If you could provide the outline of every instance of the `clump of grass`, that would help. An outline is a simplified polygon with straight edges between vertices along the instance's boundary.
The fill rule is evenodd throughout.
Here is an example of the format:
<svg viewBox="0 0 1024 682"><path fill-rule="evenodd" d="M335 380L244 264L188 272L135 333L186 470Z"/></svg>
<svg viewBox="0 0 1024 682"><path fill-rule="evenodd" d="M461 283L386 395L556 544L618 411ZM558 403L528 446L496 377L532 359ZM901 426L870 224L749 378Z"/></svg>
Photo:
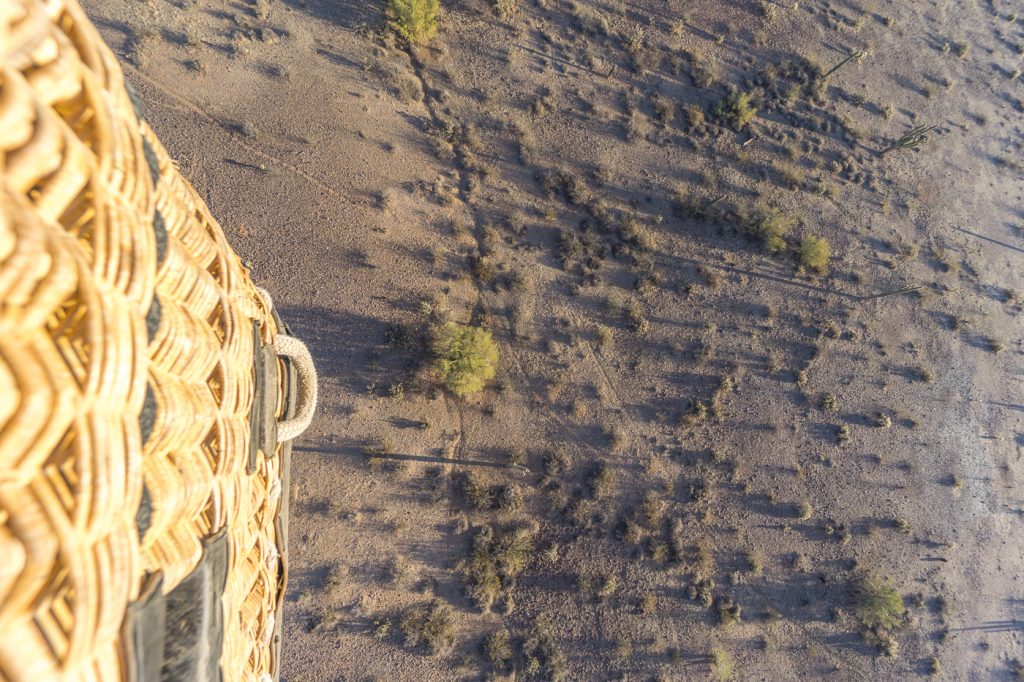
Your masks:
<svg viewBox="0 0 1024 682"><path fill-rule="evenodd" d="M560 682L566 678L565 668L566 664L564 655L546 623L542 621L537 624L532 634L524 641L522 646L525 663L525 673L529 679L537 678L547 679L551 682Z"/></svg>
<svg viewBox="0 0 1024 682"><path fill-rule="evenodd" d="M719 681L724 682L731 679L734 673L735 666L730 654L720 647L715 647L711 653L714 673Z"/></svg>
<svg viewBox="0 0 1024 682"><path fill-rule="evenodd" d="M440 328L434 343L434 351L437 357L436 367L445 387L458 397L465 397L481 391L488 380L494 377L496 364L499 357L498 347L490 332L482 328L450 322Z"/></svg>
<svg viewBox="0 0 1024 682"><path fill-rule="evenodd" d="M751 94L744 92L732 92L715 104L712 112L714 117L723 122L734 130L739 131L749 124L756 116L758 109L754 106Z"/></svg>
<svg viewBox="0 0 1024 682"><path fill-rule="evenodd" d="M720 625L723 627L728 627L741 621L741 607L731 599L725 598L720 598L717 607Z"/></svg>
<svg viewBox="0 0 1024 682"><path fill-rule="evenodd" d="M780 175L786 187L793 190L798 190L806 183L806 174L800 166L786 163L780 166Z"/></svg>
<svg viewBox="0 0 1024 682"><path fill-rule="evenodd" d="M619 228L619 235L623 240L642 252L650 251L656 248L657 244L657 235L652 229L642 223L632 216L628 216L623 221Z"/></svg>
<svg viewBox="0 0 1024 682"><path fill-rule="evenodd" d="M858 582L855 589L856 611L858 617L864 625L870 628L879 628L883 630L891 630L901 626L905 615L905 609L902 597L896 589L888 581L872 575L868 575L861 578Z"/></svg>
<svg viewBox="0 0 1024 682"><path fill-rule="evenodd" d="M407 646L424 649L430 656L449 651L454 644L455 634L454 613L450 606L438 600L411 607L402 616L399 625Z"/></svg>
<svg viewBox="0 0 1024 682"><path fill-rule="evenodd" d="M494 0L494 8L500 18L507 21L514 17L518 13L519 7L519 0Z"/></svg>
<svg viewBox="0 0 1024 682"><path fill-rule="evenodd" d="M801 241L798 252L798 258L801 265L816 272L820 273L824 272L832 255L830 246L827 239L811 235L803 238Z"/></svg>
<svg viewBox="0 0 1024 682"><path fill-rule="evenodd" d="M779 253L785 250L787 246L786 237L798 222L796 218L777 209L771 208L760 212L748 227L748 232L761 241L766 250L772 253Z"/></svg>
<svg viewBox="0 0 1024 682"><path fill-rule="evenodd" d="M924 365L920 365L915 368L912 371L913 376L919 381L926 383L930 383L936 380L936 372L931 368Z"/></svg>
<svg viewBox="0 0 1024 682"><path fill-rule="evenodd" d="M489 663L497 669L504 670L513 656L513 650L511 640L508 631L503 628L491 633L484 641L483 650L485 657Z"/></svg>
<svg viewBox="0 0 1024 682"><path fill-rule="evenodd" d="M391 25L398 34L411 44L416 45L429 42L437 32L437 19L440 9L440 0L389 0L388 6L391 17Z"/></svg>
<svg viewBox="0 0 1024 682"><path fill-rule="evenodd" d="M679 421L681 426L691 428L707 420L708 416L708 410L707 406L703 401L697 400L693 400L688 410L680 416Z"/></svg>
<svg viewBox="0 0 1024 682"><path fill-rule="evenodd" d="M614 595L618 588L618 577L615 573L609 572L602 577L600 585L595 593L598 599L606 599Z"/></svg>
<svg viewBox="0 0 1024 682"><path fill-rule="evenodd" d="M468 596L484 611L488 611L495 602L526 567L531 557L535 531L531 528L517 526L503 530L498 530L488 525L481 528L474 537L470 555L463 568L463 572Z"/></svg>
<svg viewBox="0 0 1024 682"><path fill-rule="evenodd" d="M467 472L461 479L459 487L462 494L472 507L478 510L483 510L491 508L495 500L495 496L491 486L481 481L477 475L472 472Z"/></svg>
<svg viewBox="0 0 1024 682"><path fill-rule="evenodd" d="M600 499L607 496L614 484L614 477L608 465L604 461L599 461L594 467L587 478L587 488L590 495L593 499Z"/></svg>

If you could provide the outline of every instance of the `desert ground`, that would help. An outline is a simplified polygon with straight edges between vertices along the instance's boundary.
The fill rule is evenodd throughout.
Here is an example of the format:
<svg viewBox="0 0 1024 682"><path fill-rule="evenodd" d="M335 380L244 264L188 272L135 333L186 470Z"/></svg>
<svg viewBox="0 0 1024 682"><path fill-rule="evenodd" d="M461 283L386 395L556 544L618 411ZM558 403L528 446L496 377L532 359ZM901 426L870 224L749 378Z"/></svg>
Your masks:
<svg viewBox="0 0 1024 682"><path fill-rule="evenodd" d="M289 682L387 680L786 680L1019 679L1024 677L1024 502L1018 480L1024 472L1024 156L1024 5L1010 0L594 0L443 0L435 37L412 47L390 28L386 0L86 0L85 7L120 58L153 126L295 333L309 342L320 374L320 407L312 427L293 449L289 588L285 612L282 678ZM460 399L438 384L430 339L448 320L490 329L501 351L496 376L481 393Z"/></svg>

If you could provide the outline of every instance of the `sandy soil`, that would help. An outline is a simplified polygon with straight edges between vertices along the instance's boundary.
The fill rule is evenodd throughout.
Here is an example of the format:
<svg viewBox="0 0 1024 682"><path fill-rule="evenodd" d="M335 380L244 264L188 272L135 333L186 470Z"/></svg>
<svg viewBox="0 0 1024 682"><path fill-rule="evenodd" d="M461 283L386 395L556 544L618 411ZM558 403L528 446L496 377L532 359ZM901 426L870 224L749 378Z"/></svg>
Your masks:
<svg viewBox="0 0 1024 682"><path fill-rule="evenodd" d="M86 8L124 61L153 126L297 333L310 343L321 375L321 405L313 427L295 447L290 590L286 612L283 678L291 681L528 678L523 644L542 630L563 654L565 679L703 679L719 674L711 651L722 650L735 662L734 679L904 679L934 674L953 680L1011 679L1022 651L1020 455L1024 446L1022 120L1024 29L1014 2L732 2L523 0L508 18L482 0L448 2L431 46L411 51L386 34L383 1L87 0ZM489 325L502 347L498 378L483 394L462 402L437 389L427 370L426 326L442 317ZM467 597L461 567L478 526L530 526L536 550L500 605L484 613ZM745 232L769 206L795 219L789 250L808 234L827 237L834 255L823 275L798 268L792 254L770 255ZM908 614L886 648L858 622L854 585L864 573L888 577L904 598ZM435 596L454 609L455 646L435 657L402 643L401 614ZM463 492L466 471L476 480L522 492L520 509L472 509ZM715 121L713 111L731 88L751 93L759 114L738 132ZM510 632L515 656L503 670L484 659L481 641L500 627ZM877 153L915 125L937 126L917 149ZM593 495L593 470L602 461L611 475L607 491ZM545 462L557 451L568 460L566 472L544 478ZM718 610L735 602L743 609L739 623L723 624ZM713 408L705 419L688 418L695 400ZM823 77L845 54L864 55Z"/></svg>

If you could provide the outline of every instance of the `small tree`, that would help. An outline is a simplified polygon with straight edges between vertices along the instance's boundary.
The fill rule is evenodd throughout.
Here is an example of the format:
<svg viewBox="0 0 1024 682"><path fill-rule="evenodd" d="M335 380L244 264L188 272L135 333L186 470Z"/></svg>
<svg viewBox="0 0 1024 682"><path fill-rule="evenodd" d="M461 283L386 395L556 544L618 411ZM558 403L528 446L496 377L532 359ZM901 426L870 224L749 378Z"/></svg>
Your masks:
<svg viewBox="0 0 1024 682"><path fill-rule="evenodd" d="M449 322L440 329L435 342L435 352L438 358L436 366L445 387L458 397L465 397L482 390L487 381L494 377L499 354L497 345L489 331L476 327Z"/></svg>
<svg viewBox="0 0 1024 682"><path fill-rule="evenodd" d="M809 268L819 273L823 272L827 267L831 254L831 250L828 241L824 238L813 236L806 236L801 242L798 253L800 263L805 267Z"/></svg>
<svg viewBox="0 0 1024 682"><path fill-rule="evenodd" d="M440 0L389 0L389 8L392 19L392 26L403 38L411 44L423 44L432 39L437 30L437 19L440 9Z"/></svg>

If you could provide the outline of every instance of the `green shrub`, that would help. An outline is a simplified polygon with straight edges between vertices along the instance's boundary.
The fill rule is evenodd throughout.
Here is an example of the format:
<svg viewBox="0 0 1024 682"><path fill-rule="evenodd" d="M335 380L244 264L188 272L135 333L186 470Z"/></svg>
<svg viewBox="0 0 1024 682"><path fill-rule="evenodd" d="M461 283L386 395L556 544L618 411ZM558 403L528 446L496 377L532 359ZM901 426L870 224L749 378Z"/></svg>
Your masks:
<svg viewBox="0 0 1024 682"><path fill-rule="evenodd" d="M857 614L863 624L869 627L876 627L888 630L898 627L903 621L905 609L902 597L899 593L889 582L874 576L869 575L860 579L856 587L855 593Z"/></svg>
<svg viewBox="0 0 1024 682"><path fill-rule="evenodd" d="M831 255L831 249L828 241L824 238L813 236L808 236L803 238L800 244L798 254L800 264L819 273L824 271L827 267Z"/></svg>
<svg viewBox="0 0 1024 682"><path fill-rule="evenodd" d="M479 392L495 374L495 366L499 357L498 347L490 332L480 328L448 322L441 328L435 341L434 348L437 358L437 368L445 387L457 396L464 397Z"/></svg>
<svg viewBox="0 0 1024 682"><path fill-rule="evenodd" d="M411 44L422 44L428 42L435 34L437 30L437 18L440 8L440 0L389 0L389 8L392 19L392 25L396 32Z"/></svg>
<svg viewBox="0 0 1024 682"><path fill-rule="evenodd" d="M718 120L722 121L736 131L740 131L755 118L758 110L752 103L752 98L749 93L741 92L732 92L715 104L713 114Z"/></svg>
<svg viewBox="0 0 1024 682"><path fill-rule="evenodd" d="M772 253L778 253L784 251L787 245L785 237L796 225L797 219L774 208L762 211L749 227L749 232L760 240L766 249Z"/></svg>

